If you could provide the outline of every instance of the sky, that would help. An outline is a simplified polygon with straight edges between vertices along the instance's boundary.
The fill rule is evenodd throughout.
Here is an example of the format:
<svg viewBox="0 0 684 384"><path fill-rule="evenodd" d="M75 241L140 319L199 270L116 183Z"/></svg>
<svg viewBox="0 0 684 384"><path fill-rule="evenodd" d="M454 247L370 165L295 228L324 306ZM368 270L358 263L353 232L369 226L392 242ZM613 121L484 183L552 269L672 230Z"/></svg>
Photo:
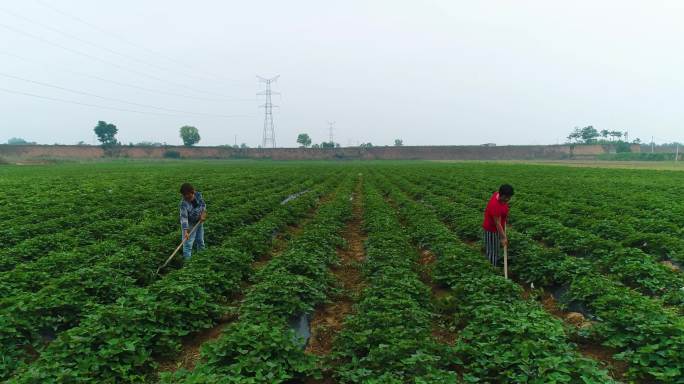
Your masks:
<svg viewBox="0 0 684 384"><path fill-rule="evenodd" d="M261 143L264 123L263 98L257 77L281 76L273 86L275 132L277 147L295 147L298 133L308 133L315 143L329 140L329 121L334 121L333 138L343 146L370 142L376 145L389 145L401 138L405 145L560 144L574 127L592 125L598 129L628 131L630 139L661 142L684 141L684 50L680 49L684 30L684 2L651 0L501 1L422 0L406 1L303 1L55 0L2 0L0 8L0 143L14 136L45 144L96 143L93 128L100 119L116 125L121 143L148 141L181 145L178 131L183 124L197 127L202 138L199 145L245 144L254 147Z"/></svg>

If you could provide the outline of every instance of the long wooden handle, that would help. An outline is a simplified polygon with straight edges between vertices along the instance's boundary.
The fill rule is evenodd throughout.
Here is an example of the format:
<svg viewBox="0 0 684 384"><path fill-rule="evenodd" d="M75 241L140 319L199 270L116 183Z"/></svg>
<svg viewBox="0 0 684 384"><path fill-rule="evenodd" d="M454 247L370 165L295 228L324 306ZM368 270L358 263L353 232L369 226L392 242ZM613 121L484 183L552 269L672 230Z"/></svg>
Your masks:
<svg viewBox="0 0 684 384"><path fill-rule="evenodd" d="M508 251L507 246L504 246L504 274L506 279L508 279Z"/></svg>
<svg viewBox="0 0 684 384"><path fill-rule="evenodd" d="M160 270L167 266L173 258L182 247L187 240L187 239L184 238L171 255L165 262L165 263L158 268L155 274L159 274ZM200 221L196 223L189 233L190 236L202 222Z"/></svg>
<svg viewBox="0 0 684 384"><path fill-rule="evenodd" d="M506 279L508 279L508 247L506 244L504 247L504 274ZM507 227L505 223L504 225L504 233L507 239Z"/></svg>

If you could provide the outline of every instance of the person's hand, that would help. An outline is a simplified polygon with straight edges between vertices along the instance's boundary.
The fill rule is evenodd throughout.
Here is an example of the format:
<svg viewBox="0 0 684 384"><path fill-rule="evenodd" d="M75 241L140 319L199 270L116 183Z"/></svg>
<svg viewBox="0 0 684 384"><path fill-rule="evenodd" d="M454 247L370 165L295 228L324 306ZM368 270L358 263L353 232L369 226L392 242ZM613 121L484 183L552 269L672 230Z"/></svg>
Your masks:
<svg viewBox="0 0 684 384"><path fill-rule="evenodd" d="M205 221L207 216L207 212L205 211L203 211L200 216L200 222L204 222Z"/></svg>
<svg viewBox="0 0 684 384"><path fill-rule="evenodd" d="M187 241L188 240L190 235L190 231L189 229L185 229L184 232L184 241Z"/></svg>
<svg viewBox="0 0 684 384"><path fill-rule="evenodd" d="M507 237L505 237L501 239L501 244L502 246L507 248L509 244Z"/></svg>

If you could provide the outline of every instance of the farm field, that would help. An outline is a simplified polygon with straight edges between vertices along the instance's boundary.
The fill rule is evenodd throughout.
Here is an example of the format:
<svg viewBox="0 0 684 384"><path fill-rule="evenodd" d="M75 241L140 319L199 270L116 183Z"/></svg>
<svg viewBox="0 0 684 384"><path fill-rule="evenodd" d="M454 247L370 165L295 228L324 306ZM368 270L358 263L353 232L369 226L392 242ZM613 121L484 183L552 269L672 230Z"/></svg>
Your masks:
<svg viewBox="0 0 684 384"><path fill-rule="evenodd" d="M677 171L472 162L326 162L171 161L149 162L0 166L0 234L3 245L0 254L0 381L10 383L616 383L684 383L684 226L683 173ZM503 182L515 186L510 218L510 280L486 261L481 248L481 219L488 197ZM182 182L192 182L207 201L206 250L194 254L189 262L174 260L159 276L154 273L179 243L178 188Z"/></svg>

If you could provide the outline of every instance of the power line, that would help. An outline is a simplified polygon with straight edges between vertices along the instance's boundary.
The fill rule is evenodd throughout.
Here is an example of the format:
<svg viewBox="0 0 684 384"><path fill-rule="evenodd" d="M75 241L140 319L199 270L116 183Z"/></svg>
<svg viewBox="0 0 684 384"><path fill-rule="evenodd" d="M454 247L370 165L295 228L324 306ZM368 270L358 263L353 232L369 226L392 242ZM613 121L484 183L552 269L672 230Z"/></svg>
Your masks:
<svg viewBox="0 0 684 384"><path fill-rule="evenodd" d="M0 88L0 91L13 94L17 94L41 99L84 106L102 109L112 110L136 113L142 114L166 116L185 116L185 115L155 112L135 110L123 108L105 106L94 104L86 103L70 100L68 100L39 95L26 92L13 90L4 88ZM223 118L234 118L253 117L247 115L224 115Z"/></svg>
<svg viewBox="0 0 684 384"><path fill-rule="evenodd" d="M22 19L28 22L39 26L85 44L105 51L117 56L122 57L131 61L149 66L159 70L170 72L174 72L181 73L170 69L138 58L112 49L108 47L89 41L73 34L59 29L38 21L34 20L12 11L0 7L0 11L12 16ZM199 76L192 74L182 73L183 75L206 80L211 78L203 76Z"/></svg>
<svg viewBox="0 0 684 384"><path fill-rule="evenodd" d="M256 99L238 98L222 99L203 97L184 94L165 91L155 89L109 79L98 76L63 68L56 68L50 64L49 68L52 70L58 70L58 71L92 79L124 87L130 88L161 95L179 97L197 100L217 102L234 101L247 101L252 102ZM12 53L0 51L0 55L4 55L26 62L44 67L48 67L47 65L36 60L26 58Z"/></svg>
<svg viewBox="0 0 684 384"><path fill-rule="evenodd" d="M265 78L258 76L259 81L265 83L266 89L262 92L256 94L265 96L265 103L261 106L265 109L262 148L270 147L275 148L276 146L273 117L272 110L274 106L271 99L272 94L280 94L276 92L272 92L271 88L271 84L275 82L280 77L278 75L272 78Z"/></svg>
<svg viewBox="0 0 684 384"><path fill-rule="evenodd" d="M20 77L0 72L0 76L43 86L77 94L98 98L103 100L107 100L132 105L139 107L155 109L170 112L174 112L186 114L219 117L226 117L230 115L215 114L211 113L195 112L159 107L151 105L137 103L115 98L108 97L88 92L76 90L56 85Z"/></svg>
<svg viewBox="0 0 684 384"><path fill-rule="evenodd" d="M192 70L197 70L186 63L180 61L155 51L147 47L140 45L117 34L104 29L99 26L58 8L41 0L34 0L43 7L50 9L54 12L78 22L102 33L110 36L124 43L136 48L147 52L152 55L162 58L177 65L179 65ZM227 82L236 82L236 80L229 80L213 74L211 76L206 78Z"/></svg>
<svg viewBox="0 0 684 384"><path fill-rule="evenodd" d="M177 87L185 88L194 92L209 94L213 94L214 96L227 97L223 95L211 92L195 89L192 87L186 85L168 81L153 75L148 74L144 72L138 71L119 64L104 60L96 56L52 42L39 36L31 34L5 24L0 23L0 27L7 29L21 35L35 39L49 45L51 45L78 55L80 55L105 64L113 66L125 71L161 82L171 84Z"/></svg>

